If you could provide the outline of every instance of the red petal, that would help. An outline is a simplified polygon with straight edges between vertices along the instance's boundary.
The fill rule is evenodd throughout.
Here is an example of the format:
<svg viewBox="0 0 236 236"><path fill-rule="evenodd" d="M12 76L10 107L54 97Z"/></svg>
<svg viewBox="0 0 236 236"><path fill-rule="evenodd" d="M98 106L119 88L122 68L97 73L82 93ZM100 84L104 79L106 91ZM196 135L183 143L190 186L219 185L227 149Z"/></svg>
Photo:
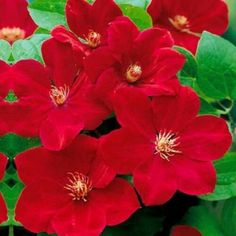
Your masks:
<svg viewBox="0 0 236 236"><path fill-rule="evenodd" d="M123 127L127 127L131 129L136 131L137 133L142 134L146 136L151 140L155 134L155 128L153 122L153 114L151 106L151 102L147 96L141 92L136 90L132 88L123 88L119 89L114 97L113 103L115 110L116 115L119 122Z"/></svg>
<svg viewBox="0 0 236 236"><path fill-rule="evenodd" d="M27 186L23 191L18 201L15 212L16 216L16 220L22 223L26 229L36 233L42 232L55 233L51 226L51 221L55 214L62 208L69 204L71 200L71 198L67 193L63 186L58 184L55 182L42 178L39 182L35 182Z"/></svg>
<svg viewBox="0 0 236 236"><path fill-rule="evenodd" d="M86 72L88 75L90 80L95 83L100 75L107 69L115 63L115 61L114 57L108 47L100 47L92 52L85 60L85 68Z"/></svg>
<svg viewBox="0 0 236 236"><path fill-rule="evenodd" d="M87 35L90 28L90 26L91 22L89 17L90 15L91 7L89 3L83 0L68 0L66 6L66 16L68 24L71 30L80 37L84 38L84 35Z"/></svg>
<svg viewBox="0 0 236 236"><path fill-rule="evenodd" d="M94 190L94 194L93 197L96 202L106 213L106 214L107 225L111 225L110 226L119 224L123 222L129 218L140 206L137 196L134 190L128 183L128 182L122 179L118 178L116 178L109 186L104 189L97 190L96 193Z"/></svg>
<svg viewBox="0 0 236 236"><path fill-rule="evenodd" d="M177 189L177 181L175 171L171 165L168 161L164 160L157 156L157 157L150 160L146 162L137 168L134 172L134 184L143 201L145 205L160 205L166 203L173 196Z"/></svg>
<svg viewBox="0 0 236 236"><path fill-rule="evenodd" d="M93 162L90 168L89 175L89 176L92 181L94 187L97 188L103 188L107 186L115 177L116 175L115 171L108 166L101 160L97 158L93 161Z"/></svg>
<svg viewBox="0 0 236 236"><path fill-rule="evenodd" d="M108 29L108 44L111 49L120 54L125 53L129 54L128 53L133 49L133 45L135 38L139 35L139 31L136 25L127 17L118 17L117 20L113 21Z"/></svg>
<svg viewBox="0 0 236 236"><path fill-rule="evenodd" d="M206 161L211 160L215 160L223 156L227 151L231 145L232 141L232 138L228 128L227 123L223 119L216 117L208 115L203 115L205 116L200 116L194 119L188 126L181 134L180 144L181 143L180 148L184 154L193 159L198 160Z"/></svg>
<svg viewBox="0 0 236 236"><path fill-rule="evenodd" d="M180 90L178 95L174 96L163 96L157 97L152 100L152 104L153 110L155 114L155 118L154 120L157 131L163 131L165 130L174 132L178 132L194 119L198 112L200 107L200 103L199 99L197 95L194 91L187 87L182 87Z"/></svg>
<svg viewBox="0 0 236 236"><path fill-rule="evenodd" d="M179 190L187 194L194 195L205 194L213 192L216 182L216 173L214 169L213 164L209 162L204 162L191 160L190 158L183 156L177 156L172 159L170 157L170 161L174 168L176 173L177 179L178 190Z"/></svg>
<svg viewBox="0 0 236 236"><path fill-rule="evenodd" d="M0 153L0 179L2 179L5 173L6 168L8 161L7 157Z"/></svg>
<svg viewBox="0 0 236 236"><path fill-rule="evenodd" d="M189 235L194 236L202 236L200 232L196 229L192 227L183 225L178 225L180 226L176 226L173 228L171 236L191 236Z"/></svg>
<svg viewBox="0 0 236 236"><path fill-rule="evenodd" d="M96 0L93 5L91 10L91 14L92 18L91 20L96 28L97 31L103 33L106 28L107 28L109 23L111 22L117 17L122 15L122 12L116 3L112 0Z"/></svg>
<svg viewBox="0 0 236 236"><path fill-rule="evenodd" d="M60 109L56 109L50 113L47 119L48 120L43 121L43 122L40 128L40 136L43 146L48 149L50 150L57 151L62 149L69 145L84 127L84 123L83 120L78 119L78 116L72 115L74 114L67 109L64 110Z"/></svg>
<svg viewBox="0 0 236 236"><path fill-rule="evenodd" d="M131 173L142 163L146 160L152 157L154 150L155 150L154 143L152 145L151 140L147 139L137 132L133 131L123 128L114 131L107 135L102 137L100 140L99 152L99 156L104 160L107 165L111 167L115 170L120 174L127 174ZM155 142L155 137L153 139Z"/></svg>
<svg viewBox="0 0 236 236"><path fill-rule="evenodd" d="M67 182L68 173L80 172L86 175L91 167L91 162L95 159L97 148L97 139L87 136L81 135L67 148L59 152L55 152L49 151L43 148L36 148L28 150L23 153L19 154L15 159L15 161L19 175L23 182L27 184L33 181L39 181L42 177L51 179L57 181L61 184L66 184Z"/></svg>
<svg viewBox="0 0 236 236"><path fill-rule="evenodd" d="M71 86L73 83L78 74L80 68L81 68L82 64L78 64L82 62L82 58L78 58L83 54L81 53L80 55L76 55L72 48L70 44L61 43L58 41L52 38L44 42L42 46L42 52L45 63L50 75L51 80L53 80L56 86L65 86L63 85ZM70 63L68 63L68 59L70 59Z"/></svg>
<svg viewBox="0 0 236 236"><path fill-rule="evenodd" d="M66 235L75 236L82 235L95 236L100 235L105 227L106 223L106 219L103 210L96 203L92 201L88 201L87 203L84 202L72 203L68 206L59 212L53 219L52 224L54 229L58 235Z"/></svg>
<svg viewBox="0 0 236 236"><path fill-rule="evenodd" d="M71 32L67 30L64 26L57 26L52 30L51 35L57 40L62 43L67 43L71 44L72 48L81 56L78 57L82 57L85 56L85 52L87 48L84 44L82 44L78 38Z"/></svg>

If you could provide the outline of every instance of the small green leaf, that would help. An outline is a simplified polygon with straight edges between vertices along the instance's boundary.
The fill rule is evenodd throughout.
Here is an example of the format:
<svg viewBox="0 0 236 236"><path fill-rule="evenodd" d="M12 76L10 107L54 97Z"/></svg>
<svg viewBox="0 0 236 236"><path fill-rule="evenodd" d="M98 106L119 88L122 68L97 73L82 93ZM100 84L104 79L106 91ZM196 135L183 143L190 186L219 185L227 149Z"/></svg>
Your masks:
<svg viewBox="0 0 236 236"><path fill-rule="evenodd" d="M10 59L11 51L11 45L5 40L0 40L0 58L1 60L8 61L9 57Z"/></svg>
<svg viewBox="0 0 236 236"><path fill-rule="evenodd" d="M220 37L207 32L204 32L199 43L196 56L198 65L198 72L197 81L200 88L206 95L212 98L220 100L221 99L229 98L235 99L236 97L236 47L232 44L226 40Z"/></svg>
<svg viewBox="0 0 236 236"><path fill-rule="evenodd" d="M148 0L115 0L116 3L120 5L121 4L128 4L134 6L140 7L144 9L146 9L146 8L150 1Z"/></svg>
<svg viewBox="0 0 236 236"><path fill-rule="evenodd" d="M141 31L142 30L152 27L152 20L150 15L143 9L139 7L134 6L127 4L121 4L120 7L124 15L129 17L138 27Z"/></svg>
<svg viewBox="0 0 236 236"><path fill-rule="evenodd" d="M35 44L28 40L18 40L13 44L12 49L12 53L14 60L14 61L18 61L26 59L34 59L40 61L42 60L37 48Z"/></svg>
<svg viewBox="0 0 236 236"><path fill-rule="evenodd" d="M51 30L57 25L66 25L65 15L64 10L66 2L66 0L59 0L55 1L47 0L33 0L29 7L30 14L31 16L38 26L42 28L50 31Z"/></svg>
<svg viewBox="0 0 236 236"><path fill-rule="evenodd" d="M214 192L210 194L206 195L202 195L201 198L205 200L211 201L228 199L229 198L236 196L236 153L234 152L230 152L225 155L225 157L219 160L214 163L216 169L217 175L217 183Z"/></svg>

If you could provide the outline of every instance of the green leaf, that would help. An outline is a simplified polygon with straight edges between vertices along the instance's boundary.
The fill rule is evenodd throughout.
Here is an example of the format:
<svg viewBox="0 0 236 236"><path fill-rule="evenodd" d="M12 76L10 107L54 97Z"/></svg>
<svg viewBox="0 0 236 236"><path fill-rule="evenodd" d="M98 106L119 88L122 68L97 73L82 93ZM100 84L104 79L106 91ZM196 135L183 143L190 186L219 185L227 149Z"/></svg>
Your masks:
<svg viewBox="0 0 236 236"><path fill-rule="evenodd" d="M226 201L225 202L222 212L222 226L224 230L226 236L231 236L236 235L236 198L233 198Z"/></svg>
<svg viewBox="0 0 236 236"><path fill-rule="evenodd" d="M18 61L26 59L34 59L40 61L42 61L41 56L39 53L38 49L34 43L28 40L18 40L13 44L12 49L12 53L14 60L14 61Z"/></svg>
<svg viewBox="0 0 236 236"><path fill-rule="evenodd" d="M217 183L214 192L210 194L206 195L202 195L201 198L205 200L211 201L228 199L229 198L236 196L236 153L234 152L230 152L225 155L225 157L219 160L214 163L216 169L217 175Z"/></svg>
<svg viewBox="0 0 236 236"><path fill-rule="evenodd" d="M236 47L232 44L226 40L220 37L207 32L204 32L199 43L196 56L198 65L198 74L197 81L200 88L206 95L210 97L215 99L236 98Z"/></svg>
<svg viewBox="0 0 236 236"><path fill-rule="evenodd" d="M134 6L127 4L121 4L120 7L124 15L129 17L138 27L140 30L144 30L144 29L152 27L152 20L150 15L143 9L139 7Z"/></svg>
<svg viewBox="0 0 236 236"><path fill-rule="evenodd" d="M6 135L1 137L0 138L0 152L5 154L5 155L11 159L13 159L17 154L26 150L32 147L35 147L40 146L40 140L37 138L27 138L21 137L15 134L10 133Z"/></svg>
<svg viewBox="0 0 236 236"><path fill-rule="evenodd" d="M127 221L117 226L111 227L107 227L102 234L102 236L114 236L133 235L151 236L155 235L155 233L159 232L162 226L162 224L163 218L158 217L155 212L152 208L144 208L142 209L141 209L137 212Z"/></svg>
<svg viewBox="0 0 236 236"><path fill-rule="evenodd" d="M134 6L140 7L144 9L146 9L146 8L150 1L148 0L115 0L116 3L120 5L121 4L128 4Z"/></svg>
<svg viewBox="0 0 236 236"><path fill-rule="evenodd" d="M11 51L11 45L5 40L0 40L0 58L1 60L8 61L9 57L10 59Z"/></svg>
<svg viewBox="0 0 236 236"><path fill-rule="evenodd" d="M33 0L29 7L29 11L31 16L38 26L42 28L50 31L51 30L57 25L66 25L65 15L64 11L66 0L59 0L55 1L47 0Z"/></svg>
<svg viewBox="0 0 236 236"><path fill-rule="evenodd" d="M184 223L188 225L191 225L195 227L201 232L203 236L225 236L223 233L217 218L215 216L206 206L201 205L199 206L193 207L189 210L184 219Z"/></svg>

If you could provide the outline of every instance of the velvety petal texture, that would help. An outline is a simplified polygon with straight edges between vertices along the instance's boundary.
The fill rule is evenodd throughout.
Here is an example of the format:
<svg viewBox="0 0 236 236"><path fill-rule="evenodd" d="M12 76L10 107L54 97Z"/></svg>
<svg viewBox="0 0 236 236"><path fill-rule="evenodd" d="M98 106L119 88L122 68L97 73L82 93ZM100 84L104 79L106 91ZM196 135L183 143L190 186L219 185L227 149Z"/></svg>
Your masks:
<svg viewBox="0 0 236 236"><path fill-rule="evenodd" d="M147 10L152 17L154 25L167 29L171 32L176 44L185 47L194 53L196 50L197 44L202 32L205 30L213 33L221 35L226 31L228 24L228 11L226 2L224 0L220 0L200 1L196 0L192 1L184 0L177 1L173 0L152 0Z"/></svg>
<svg viewBox="0 0 236 236"><path fill-rule="evenodd" d="M25 187L18 201L16 208L16 219L24 225L29 230L36 233L42 232L55 233L59 236L70 235L90 235L99 236L104 229L106 225L116 225L126 220L140 207L138 199L133 188L127 181L115 177L115 172L107 166L99 159L97 159L97 148L98 143L97 139L87 136L81 134L74 142L61 152L57 152L49 151L44 148L34 148L18 155L15 159L15 161L20 178L25 183Z"/></svg>
<svg viewBox="0 0 236 236"><path fill-rule="evenodd" d="M120 122L121 127L100 138L99 151L99 157L119 174L133 174L134 184L145 205L156 205L163 204L171 198L177 190L190 195L197 195L209 193L213 191L216 183L216 174L213 165L211 161L222 157L227 151L231 145L232 139L226 123L223 119L211 115L205 116L197 116L200 106L199 100L194 91L186 87L181 87L178 94L174 96L159 96L149 100L142 92L128 88L124 88L114 95L114 106L118 121Z"/></svg>

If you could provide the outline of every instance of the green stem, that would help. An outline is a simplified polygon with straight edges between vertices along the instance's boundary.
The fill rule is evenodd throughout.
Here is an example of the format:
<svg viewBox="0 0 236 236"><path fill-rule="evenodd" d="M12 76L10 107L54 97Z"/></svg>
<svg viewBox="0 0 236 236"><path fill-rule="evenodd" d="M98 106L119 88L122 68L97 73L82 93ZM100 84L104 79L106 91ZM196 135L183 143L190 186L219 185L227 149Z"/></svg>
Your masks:
<svg viewBox="0 0 236 236"><path fill-rule="evenodd" d="M14 227L15 226L11 225L9 227L9 236L14 236Z"/></svg>

